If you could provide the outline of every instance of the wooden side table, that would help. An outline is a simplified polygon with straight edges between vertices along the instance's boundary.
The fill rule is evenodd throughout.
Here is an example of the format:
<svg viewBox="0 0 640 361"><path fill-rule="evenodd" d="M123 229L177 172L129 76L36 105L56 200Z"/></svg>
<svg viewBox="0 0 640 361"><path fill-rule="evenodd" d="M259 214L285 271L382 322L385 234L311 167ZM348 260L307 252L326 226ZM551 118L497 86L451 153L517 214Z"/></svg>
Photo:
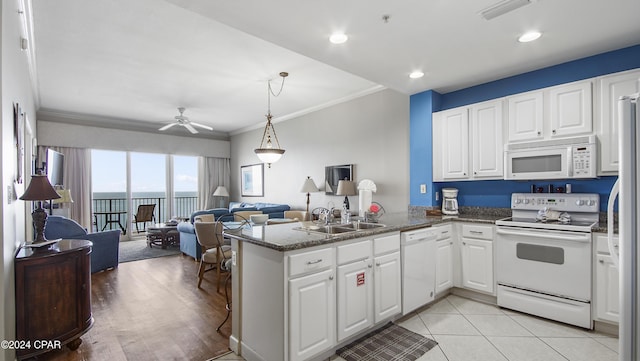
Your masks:
<svg viewBox="0 0 640 361"><path fill-rule="evenodd" d="M50 249L44 250L34 250L30 248L22 248L17 255L15 261L16 317L16 339L29 347L16 349L18 359L29 358L60 347L64 345L73 350L77 349L82 342L80 338L94 323L91 308L91 292L90 257L92 242L85 240L61 240ZM48 344L42 341L53 341Z"/></svg>

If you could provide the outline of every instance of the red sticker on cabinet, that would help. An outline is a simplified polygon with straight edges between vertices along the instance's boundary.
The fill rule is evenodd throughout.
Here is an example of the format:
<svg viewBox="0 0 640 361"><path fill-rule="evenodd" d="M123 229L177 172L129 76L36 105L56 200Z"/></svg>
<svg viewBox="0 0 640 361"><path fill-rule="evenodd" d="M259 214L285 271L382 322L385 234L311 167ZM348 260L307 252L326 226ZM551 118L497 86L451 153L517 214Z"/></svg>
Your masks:
<svg viewBox="0 0 640 361"><path fill-rule="evenodd" d="M357 286L360 286L365 284L365 273L363 272L358 274L357 275L356 279L357 283Z"/></svg>

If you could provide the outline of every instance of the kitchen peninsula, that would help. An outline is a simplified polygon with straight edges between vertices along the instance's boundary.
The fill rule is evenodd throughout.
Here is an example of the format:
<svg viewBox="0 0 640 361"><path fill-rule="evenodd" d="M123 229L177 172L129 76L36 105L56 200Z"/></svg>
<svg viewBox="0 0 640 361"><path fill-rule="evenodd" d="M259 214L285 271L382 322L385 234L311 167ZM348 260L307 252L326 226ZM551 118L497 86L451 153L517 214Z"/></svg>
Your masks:
<svg viewBox="0 0 640 361"><path fill-rule="evenodd" d="M385 214L379 221L384 226L341 233L323 233L311 230L313 222L301 222L261 226L225 231L225 236L232 239L232 267L233 321L230 348L248 360L286 360L290 361L316 359L332 355L335 349L401 315L400 284L400 232L456 221L492 224L505 214L477 214L455 217L434 217L412 216L407 213ZM341 285L348 281L358 282L358 294L351 294L347 297ZM362 309L373 308L372 316L362 316ZM347 299L356 302L355 306L347 305Z"/></svg>

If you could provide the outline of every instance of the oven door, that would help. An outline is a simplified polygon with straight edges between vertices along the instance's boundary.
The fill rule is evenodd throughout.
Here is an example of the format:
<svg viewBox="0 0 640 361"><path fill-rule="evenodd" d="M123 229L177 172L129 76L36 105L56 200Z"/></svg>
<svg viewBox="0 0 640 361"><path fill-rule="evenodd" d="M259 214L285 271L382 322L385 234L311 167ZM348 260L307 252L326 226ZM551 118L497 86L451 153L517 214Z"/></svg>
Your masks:
<svg viewBox="0 0 640 361"><path fill-rule="evenodd" d="M523 180L540 179L562 179L571 178L572 174L571 167L572 160L571 146L562 146L558 147L530 148L529 149L511 150L505 152L505 179Z"/></svg>
<svg viewBox="0 0 640 361"><path fill-rule="evenodd" d="M591 234L582 232L557 231L511 227L498 227L496 233L497 237L496 272L497 283L501 284L585 302L591 302Z"/></svg>

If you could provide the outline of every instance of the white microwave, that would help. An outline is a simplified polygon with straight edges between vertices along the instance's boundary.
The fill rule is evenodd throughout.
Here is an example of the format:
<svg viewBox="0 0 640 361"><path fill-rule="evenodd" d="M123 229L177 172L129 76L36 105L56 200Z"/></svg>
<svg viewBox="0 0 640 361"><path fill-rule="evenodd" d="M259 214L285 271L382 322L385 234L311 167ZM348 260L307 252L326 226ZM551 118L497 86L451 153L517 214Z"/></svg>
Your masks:
<svg viewBox="0 0 640 361"><path fill-rule="evenodd" d="M596 178L596 139L594 135L589 136L523 143L506 144L504 154L505 168L505 179L510 180L557 179L571 179Z"/></svg>

